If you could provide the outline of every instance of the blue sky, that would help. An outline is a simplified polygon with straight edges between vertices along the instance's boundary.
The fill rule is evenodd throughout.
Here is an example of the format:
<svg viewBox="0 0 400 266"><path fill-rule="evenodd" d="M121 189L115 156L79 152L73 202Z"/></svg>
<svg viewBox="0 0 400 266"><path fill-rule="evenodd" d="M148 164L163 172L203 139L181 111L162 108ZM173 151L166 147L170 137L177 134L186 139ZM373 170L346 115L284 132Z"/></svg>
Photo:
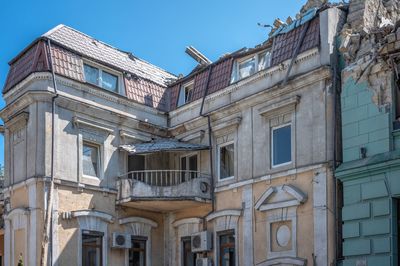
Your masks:
<svg viewBox="0 0 400 266"><path fill-rule="evenodd" d="M183 52L186 46L192 45L212 60L216 60L225 53L231 52L244 47L252 47L266 40L269 29L259 27L256 23L272 24L275 18L286 19L290 14L293 18L307 0L207 0L195 1L171 0L167 1L157 0L139 1L135 0L91 1L80 0L56 1L45 0L25 1L2 1L0 8L0 27L1 31L0 52L0 84L3 88L8 69L8 62L36 38L58 24L65 24L121 49L131 52L135 55L176 74L182 73L186 74L197 64ZM3 164L3 140L1 136L0 143L0 163ZM0 107L4 108L4 101L0 100Z"/></svg>

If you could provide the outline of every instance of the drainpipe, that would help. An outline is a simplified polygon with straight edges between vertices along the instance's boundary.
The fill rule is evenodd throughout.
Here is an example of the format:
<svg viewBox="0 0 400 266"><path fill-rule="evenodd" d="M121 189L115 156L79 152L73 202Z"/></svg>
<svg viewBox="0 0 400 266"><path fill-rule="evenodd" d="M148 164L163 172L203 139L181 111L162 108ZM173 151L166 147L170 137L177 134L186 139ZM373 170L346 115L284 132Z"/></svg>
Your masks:
<svg viewBox="0 0 400 266"><path fill-rule="evenodd" d="M210 173L211 179L211 191L212 209L208 214L203 217L203 224L206 230L207 228L207 223L205 219L206 217L207 216L215 211L215 205L214 184L214 178L213 161L212 150L213 152L212 145L212 131L210 114L204 114L203 111L206 96L207 96L209 88L210 79L212 71L212 65L208 66L209 71L205 90L202 100L200 111L200 116L205 117L207 117L208 128L209 148Z"/></svg>
<svg viewBox="0 0 400 266"><path fill-rule="evenodd" d="M50 58L50 65L54 90L54 94L52 98L52 120L51 143L51 167L50 186L46 194L47 196L47 204L44 228L42 243L42 249L41 264L42 266L49 265L53 265L52 258L53 253L52 246L53 235L52 233L53 203L54 178L55 168L55 164L54 160L55 156L55 110L56 106L55 101L58 96L58 93L56 80L54 67L52 58L51 43L50 39L47 39L48 49L48 54ZM45 185L45 189L47 188ZM49 261L49 263L46 262Z"/></svg>

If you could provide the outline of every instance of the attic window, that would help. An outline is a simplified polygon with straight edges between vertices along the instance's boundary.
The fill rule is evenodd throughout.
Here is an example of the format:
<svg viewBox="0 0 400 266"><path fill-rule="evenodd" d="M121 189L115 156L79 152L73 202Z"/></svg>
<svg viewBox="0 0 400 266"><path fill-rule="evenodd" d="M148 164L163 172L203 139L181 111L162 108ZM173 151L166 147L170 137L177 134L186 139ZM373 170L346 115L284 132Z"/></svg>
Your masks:
<svg viewBox="0 0 400 266"><path fill-rule="evenodd" d="M118 92L118 76L107 71L100 68L96 67L86 64L84 64L84 73L86 82L90 83L94 85L98 86L110 91L117 92Z"/></svg>
<svg viewBox="0 0 400 266"><path fill-rule="evenodd" d="M243 58L245 59L240 59L237 61L235 63L232 73L231 83L235 82L248 77L254 74L259 71L263 70L269 67L270 65L270 60L271 54L269 50L264 50L264 51L257 54L254 54L249 57Z"/></svg>
<svg viewBox="0 0 400 266"><path fill-rule="evenodd" d="M178 99L178 107L183 105L187 103L191 100L193 94L194 86L194 81L192 81L190 82L185 84L181 86Z"/></svg>

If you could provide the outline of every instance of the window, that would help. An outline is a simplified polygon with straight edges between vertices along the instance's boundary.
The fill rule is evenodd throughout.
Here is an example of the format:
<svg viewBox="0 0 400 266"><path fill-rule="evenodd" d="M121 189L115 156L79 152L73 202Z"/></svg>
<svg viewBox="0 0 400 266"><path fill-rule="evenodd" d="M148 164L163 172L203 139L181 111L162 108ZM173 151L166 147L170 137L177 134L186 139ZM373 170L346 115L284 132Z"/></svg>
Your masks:
<svg viewBox="0 0 400 266"><path fill-rule="evenodd" d="M83 145L83 152L82 156L83 166L83 175L91 176L95 177L99 177L99 147L96 145L89 143L84 142Z"/></svg>
<svg viewBox="0 0 400 266"><path fill-rule="evenodd" d="M235 144L231 143L219 147L219 152L218 156L219 164L219 179L221 180L229 178L234 177L234 145Z"/></svg>
<svg viewBox="0 0 400 266"><path fill-rule="evenodd" d="M255 57L253 57L249 59L240 63L239 63L238 67L239 73L238 71L239 76L239 80L247 77L254 74L256 71L256 61Z"/></svg>
<svg viewBox="0 0 400 266"><path fill-rule="evenodd" d="M271 54L269 50L265 50L265 51L255 54L250 57L247 57L243 60L238 60L233 68L231 82L232 83L250 76L254 74L259 71L263 70L269 67L270 66L270 62Z"/></svg>
<svg viewBox="0 0 400 266"><path fill-rule="evenodd" d="M132 237L131 240L132 246L130 250L129 251L129 266L145 266L146 264L146 246L147 238L143 237Z"/></svg>
<svg viewBox="0 0 400 266"><path fill-rule="evenodd" d="M114 92L118 92L118 76L110 73L107 71L92 66L87 64L84 64L84 73L86 82L90 83L94 85L99 86L103 88Z"/></svg>
<svg viewBox="0 0 400 266"><path fill-rule="evenodd" d="M196 264L197 254L192 252L191 249L191 238L189 237L184 237L181 242L182 244L182 265L185 266L195 266Z"/></svg>
<svg viewBox="0 0 400 266"><path fill-rule="evenodd" d="M181 86L178 99L178 107L183 105L191 100L193 92L194 86L194 81L192 81L188 83Z"/></svg>
<svg viewBox="0 0 400 266"><path fill-rule="evenodd" d="M145 170L145 156L141 155L129 155L128 158L128 172L135 171L141 171Z"/></svg>
<svg viewBox="0 0 400 266"><path fill-rule="evenodd" d="M193 155L189 155L181 157L181 161L180 164L182 172L182 182L183 182L189 179L189 178L192 179L197 177L198 165L198 158L197 154L191 154Z"/></svg>
<svg viewBox="0 0 400 266"><path fill-rule="evenodd" d="M102 266L102 247L103 233L99 232L92 231L88 231L84 230L82 233L82 266Z"/></svg>
<svg viewBox="0 0 400 266"><path fill-rule="evenodd" d="M220 244L219 251L219 265L222 266L235 266L235 236L233 231L230 231L219 235L219 246Z"/></svg>
<svg viewBox="0 0 400 266"><path fill-rule="evenodd" d="M291 124L285 125L273 128L272 131L272 139L271 143L272 149L272 167L288 164L291 162Z"/></svg>

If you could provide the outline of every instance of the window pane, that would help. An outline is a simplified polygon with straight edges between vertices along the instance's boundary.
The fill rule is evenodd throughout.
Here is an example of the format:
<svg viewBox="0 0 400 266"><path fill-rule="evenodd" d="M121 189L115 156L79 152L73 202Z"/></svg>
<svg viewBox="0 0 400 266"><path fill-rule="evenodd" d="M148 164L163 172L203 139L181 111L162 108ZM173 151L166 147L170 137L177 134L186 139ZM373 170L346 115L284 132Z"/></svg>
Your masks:
<svg viewBox="0 0 400 266"><path fill-rule="evenodd" d="M186 88L182 87L181 86L178 98L178 103L177 105L178 107L183 105L185 102L185 89Z"/></svg>
<svg viewBox="0 0 400 266"><path fill-rule="evenodd" d="M290 162L291 160L291 125L286 125L288 126L280 127L282 128L273 129L273 165L277 165Z"/></svg>
<svg viewBox="0 0 400 266"><path fill-rule="evenodd" d="M194 85L192 84L191 84L185 87L185 103L189 102L190 101L192 97L193 89Z"/></svg>
<svg viewBox="0 0 400 266"><path fill-rule="evenodd" d="M93 234L82 234L82 266L101 266L102 264L102 237L101 235Z"/></svg>
<svg viewBox="0 0 400 266"><path fill-rule="evenodd" d="M129 155L128 158L128 172L135 171L143 171L145 168L145 156L139 155Z"/></svg>
<svg viewBox="0 0 400 266"><path fill-rule="evenodd" d="M146 264L146 240L132 238L132 247L129 251L129 266L145 266Z"/></svg>
<svg viewBox="0 0 400 266"><path fill-rule="evenodd" d="M105 71L102 71L102 82L101 87L108 90L116 92L117 91L118 81L118 77L109 73Z"/></svg>
<svg viewBox="0 0 400 266"><path fill-rule="evenodd" d="M220 154L219 158L220 162L220 179L224 179L225 178L234 176L234 144L229 144L229 145L221 147L220 148Z"/></svg>
<svg viewBox="0 0 400 266"><path fill-rule="evenodd" d="M268 51L260 54L259 55L258 67L258 71L268 68L270 64L270 55L271 55L269 51Z"/></svg>
<svg viewBox="0 0 400 266"><path fill-rule="evenodd" d="M96 85L98 85L99 71L97 68L84 64L84 73L86 82Z"/></svg>
<svg viewBox="0 0 400 266"><path fill-rule="evenodd" d="M220 248L220 265L227 266L234 266L235 264L235 237L233 233L228 233L230 234L225 234L220 236L219 240Z"/></svg>
<svg viewBox="0 0 400 266"><path fill-rule="evenodd" d="M182 245L183 253L182 251L183 257L183 266L195 266L196 264L197 253L192 253L191 248L191 242L190 238L186 238L182 240Z"/></svg>
<svg viewBox="0 0 400 266"><path fill-rule="evenodd" d="M252 59L245 61L239 64L239 79L242 79L251 75L255 73L255 58L252 58Z"/></svg>
<svg viewBox="0 0 400 266"><path fill-rule="evenodd" d="M83 174L85 175L94 176L98 176L98 148L95 146L90 145L86 144L83 144L83 157L82 155L83 163Z"/></svg>

